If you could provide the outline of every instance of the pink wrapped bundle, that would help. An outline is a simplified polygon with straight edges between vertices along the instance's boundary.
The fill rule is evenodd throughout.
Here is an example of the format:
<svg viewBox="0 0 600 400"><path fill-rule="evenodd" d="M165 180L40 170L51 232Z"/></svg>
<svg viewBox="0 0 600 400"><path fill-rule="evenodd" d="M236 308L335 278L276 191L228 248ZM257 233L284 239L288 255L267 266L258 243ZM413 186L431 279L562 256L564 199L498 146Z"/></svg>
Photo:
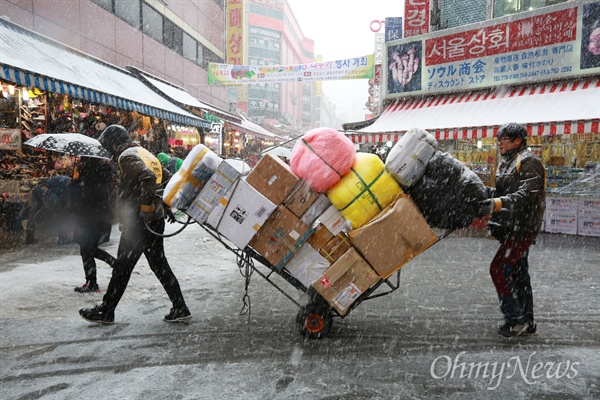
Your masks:
<svg viewBox="0 0 600 400"><path fill-rule="evenodd" d="M305 133L303 137L297 141L292 150L290 165L294 174L309 184L312 190L319 192L323 192L332 187L340 180L342 176L349 172L355 160L356 153L354 145L345 135L331 128L316 128Z"/></svg>

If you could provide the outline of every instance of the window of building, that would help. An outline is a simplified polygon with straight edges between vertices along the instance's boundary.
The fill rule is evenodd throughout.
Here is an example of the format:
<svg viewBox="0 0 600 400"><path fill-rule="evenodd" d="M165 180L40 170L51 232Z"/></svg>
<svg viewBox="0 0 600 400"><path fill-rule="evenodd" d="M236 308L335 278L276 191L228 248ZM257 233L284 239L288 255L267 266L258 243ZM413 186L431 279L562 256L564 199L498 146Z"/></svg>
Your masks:
<svg viewBox="0 0 600 400"><path fill-rule="evenodd" d="M114 0L114 12L116 16L122 19L134 27L140 30L141 24L141 7L140 0Z"/></svg>
<svg viewBox="0 0 600 400"><path fill-rule="evenodd" d="M497 18L508 15L514 14L539 8L569 1L570 0L494 0L493 9L493 17Z"/></svg>
<svg viewBox="0 0 600 400"><path fill-rule="evenodd" d="M92 2L93 3L112 13L114 13L113 6L113 0L91 0Z"/></svg>
<svg viewBox="0 0 600 400"><path fill-rule="evenodd" d="M183 35L183 56L187 59L195 63L197 62L197 50L198 46L196 40L194 39L188 34L184 32Z"/></svg>
<svg viewBox="0 0 600 400"><path fill-rule="evenodd" d="M158 42L162 42L163 38L163 16L155 10L144 3L142 9L143 33L158 41Z"/></svg>
<svg viewBox="0 0 600 400"><path fill-rule="evenodd" d="M203 68L208 68L206 67L208 66L203 64L204 58L204 47L202 44L198 43L197 44L197 64L201 66Z"/></svg>
<svg viewBox="0 0 600 400"><path fill-rule="evenodd" d="M172 50L179 54L183 54L183 30L178 26L167 18L164 18L163 23L163 44Z"/></svg>

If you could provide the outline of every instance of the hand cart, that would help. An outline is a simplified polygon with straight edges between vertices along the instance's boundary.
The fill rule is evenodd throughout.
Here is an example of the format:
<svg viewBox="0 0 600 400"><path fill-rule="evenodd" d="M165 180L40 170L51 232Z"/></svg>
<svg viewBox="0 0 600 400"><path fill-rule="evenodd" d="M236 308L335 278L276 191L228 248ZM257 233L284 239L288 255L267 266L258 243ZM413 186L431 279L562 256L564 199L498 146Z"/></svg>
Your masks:
<svg viewBox="0 0 600 400"><path fill-rule="evenodd" d="M374 285L359 296L344 315L340 314L336 309L332 308L324 298L311 287L307 287L283 268L279 270L249 246L241 249L231 245L212 227L206 224L199 224L206 232L219 242L228 250L236 254L236 262L246 280L244 299L244 307L240 314L244 314L250 311L250 304L248 290L251 275L255 272L296 305L299 309L296 319L296 326L300 333L309 339L320 339L326 337L333 323L333 318L345 318L354 309L363 302L390 294L398 289L400 285L400 269L387 279L381 279ZM307 294L310 299L308 304L302 305L272 279L273 274L282 278L294 288ZM437 236L438 240L428 247L430 247L454 231L448 230ZM185 226L195 221L187 215L187 222L177 221ZM167 236L172 236L182 231L183 227L176 232ZM260 268L255 262L260 264L265 268Z"/></svg>

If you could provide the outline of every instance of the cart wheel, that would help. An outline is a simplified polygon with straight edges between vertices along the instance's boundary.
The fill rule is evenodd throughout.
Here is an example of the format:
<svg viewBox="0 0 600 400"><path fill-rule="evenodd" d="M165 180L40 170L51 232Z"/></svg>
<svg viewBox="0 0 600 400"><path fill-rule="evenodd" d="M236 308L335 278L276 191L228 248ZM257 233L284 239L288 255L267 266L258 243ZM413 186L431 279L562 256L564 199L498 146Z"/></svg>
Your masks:
<svg viewBox="0 0 600 400"><path fill-rule="evenodd" d="M327 335L332 325L333 320L331 312L328 305L314 303L310 303L300 309L297 315L297 326L301 334L311 339L322 339Z"/></svg>

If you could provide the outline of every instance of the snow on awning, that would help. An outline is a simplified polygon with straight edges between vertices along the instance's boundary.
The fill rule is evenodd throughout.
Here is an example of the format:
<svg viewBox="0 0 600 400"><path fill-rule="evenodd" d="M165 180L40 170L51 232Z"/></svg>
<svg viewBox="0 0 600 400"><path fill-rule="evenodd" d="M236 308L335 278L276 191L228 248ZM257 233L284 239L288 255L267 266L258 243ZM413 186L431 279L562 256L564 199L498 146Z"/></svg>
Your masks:
<svg viewBox="0 0 600 400"><path fill-rule="evenodd" d="M133 73L153 89L156 90L164 96L184 106L189 106L203 110L210 114L222 119L237 123L241 123L242 119L237 116L219 108L203 102L197 99L191 95L184 89L176 86L137 68L128 65L127 69ZM210 129L210 122L208 125Z"/></svg>
<svg viewBox="0 0 600 400"><path fill-rule="evenodd" d="M180 108L153 91L127 71L20 26L0 17L0 77L19 85L39 88L49 92L65 94L75 98L106 105L168 120L184 125L200 127L207 122Z"/></svg>
<svg viewBox="0 0 600 400"><path fill-rule="evenodd" d="M275 142L279 142L284 141L284 138L267 130L261 126L253 122L242 116L241 115L242 121L240 124L234 123L230 124L235 128L246 134L252 135L260 137L264 139L271 140Z"/></svg>
<svg viewBox="0 0 600 400"><path fill-rule="evenodd" d="M600 118L600 82L598 77L578 81L562 82L488 90L449 95L442 95L399 100L389 105L376 121L368 126L345 134L355 143L365 143L397 141L400 135L414 127L422 128L433 134L438 140L495 137L499 126L508 122L518 122L525 125L530 136L599 132Z"/></svg>

